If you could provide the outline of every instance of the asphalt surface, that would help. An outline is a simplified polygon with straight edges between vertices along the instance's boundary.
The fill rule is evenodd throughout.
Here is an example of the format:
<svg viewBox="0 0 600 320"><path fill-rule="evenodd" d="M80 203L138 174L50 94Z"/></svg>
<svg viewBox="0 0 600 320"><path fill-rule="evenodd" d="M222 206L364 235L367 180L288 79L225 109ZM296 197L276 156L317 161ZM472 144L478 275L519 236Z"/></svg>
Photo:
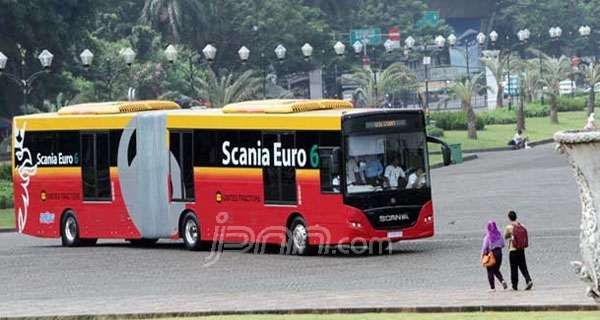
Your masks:
<svg viewBox="0 0 600 320"><path fill-rule="evenodd" d="M122 241L101 241L96 247L76 248L61 248L59 240L43 240L11 233L0 233L0 316L66 315L71 314L278 309L410 306L592 304L585 294L585 289L571 270L569 262L578 258L578 231L580 211L576 186L565 157L555 152L551 144L527 150L481 154L478 160L434 170L432 176L436 216L436 235L433 239L398 243L391 254L333 254L311 257L297 257L279 254L273 249L265 253L255 253L231 248L218 255L207 252L187 252L179 242L160 241L154 249L134 248ZM530 247L527 257L535 284L533 291L487 293L485 270L479 266L479 252L485 223L491 218L504 225L508 209L515 209L530 231ZM505 278L510 278L506 259L502 268Z"/></svg>

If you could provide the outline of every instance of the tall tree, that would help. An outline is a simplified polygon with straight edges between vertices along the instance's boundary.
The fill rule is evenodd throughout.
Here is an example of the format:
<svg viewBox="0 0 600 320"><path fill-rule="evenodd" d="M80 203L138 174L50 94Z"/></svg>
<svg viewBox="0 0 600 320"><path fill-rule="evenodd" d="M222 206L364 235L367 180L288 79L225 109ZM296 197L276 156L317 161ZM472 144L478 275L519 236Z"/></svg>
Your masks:
<svg viewBox="0 0 600 320"><path fill-rule="evenodd" d="M588 115L594 112L595 102L595 90L596 84L600 82L600 64L593 62L583 68L583 78L586 84L590 86L590 90L588 96L587 105L587 109Z"/></svg>
<svg viewBox="0 0 600 320"><path fill-rule="evenodd" d="M495 57L485 57L480 59L483 65L488 68L496 80L497 85L496 100L496 108L503 108L503 101L504 89L503 85L504 77L508 68L508 55L499 55Z"/></svg>
<svg viewBox="0 0 600 320"><path fill-rule="evenodd" d="M472 104L472 98L484 87L479 82L482 75L480 74L472 78L466 77L454 83L450 88L450 96L461 101L462 111L466 113L467 118L468 138L471 139L477 139L476 116Z"/></svg>
<svg viewBox="0 0 600 320"><path fill-rule="evenodd" d="M356 92L359 104L365 107L374 108L383 107L386 94L397 92L406 87L416 87L416 75L402 63L394 63L379 73L375 73L370 69L356 69L353 74L353 79L358 85Z"/></svg>
<svg viewBox="0 0 600 320"><path fill-rule="evenodd" d="M568 58L564 56L560 56L560 58L554 58L544 54L543 59L543 73L540 80L541 83L546 89L545 93L550 97L550 117L551 123L558 124L558 99L560 95L560 82L568 78L572 71L571 70L570 62Z"/></svg>
<svg viewBox="0 0 600 320"><path fill-rule="evenodd" d="M190 23L202 25L206 25L206 12L205 1L191 0L146 0L142 12L141 18L142 22L154 25L160 29L164 29L168 30L169 38L176 43L179 43L181 39L181 33L186 24Z"/></svg>
<svg viewBox="0 0 600 320"><path fill-rule="evenodd" d="M204 97L210 102L210 106L216 108L222 107L230 103L243 101L251 98L260 90L262 83L262 79L255 77L254 72L250 70L246 71L237 77L236 79L232 73L218 77L212 70L208 70L206 79L201 79L199 85L200 96Z"/></svg>

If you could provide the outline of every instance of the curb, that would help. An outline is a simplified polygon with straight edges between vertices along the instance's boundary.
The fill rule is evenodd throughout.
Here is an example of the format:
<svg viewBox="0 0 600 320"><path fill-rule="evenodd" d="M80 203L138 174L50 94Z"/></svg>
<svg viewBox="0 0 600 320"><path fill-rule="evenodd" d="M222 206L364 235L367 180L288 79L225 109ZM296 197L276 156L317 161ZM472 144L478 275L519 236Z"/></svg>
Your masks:
<svg viewBox="0 0 600 320"><path fill-rule="evenodd" d="M410 307L374 307L352 308L319 308L313 309L307 308L303 309L259 310L237 311L217 311L146 313L104 314L88 314L64 316L60 316L60 319L72 320L103 319L142 319L165 318L194 317L220 316L237 315L277 315L344 314L381 313L462 313L485 312L565 312L588 311L600 311L600 305L522 305L518 306L504 305L474 305L472 306L450 306L446 307L436 306ZM0 319L23 320L31 320L35 319L44 320L56 320L59 316L33 316L31 317L8 317Z"/></svg>
<svg viewBox="0 0 600 320"><path fill-rule="evenodd" d="M462 154L469 153L480 153L493 152L506 151L510 151L514 150L510 147L507 146L505 147L488 148L484 149L474 149L462 150ZM537 146L555 142L553 138L548 138L550 139L546 139L535 141L528 144L531 146ZM441 152L439 151L433 151L429 153L435 155L441 154Z"/></svg>
<svg viewBox="0 0 600 320"><path fill-rule="evenodd" d="M16 232L16 228L0 228L0 233L5 233Z"/></svg>
<svg viewBox="0 0 600 320"><path fill-rule="evenodd" d="M492 152L505 151L509 151L513 150L512 148L507 146L508 147L503 147L484 149L477 149L463 150L463 153L473 153ZM550 139L546 139L535 141L528 144L533 147L536 146L542 145L555 142L553 138L548 138Z"/></svg>
<svg viewBox="0 0 600 320"><path fill-rule="evenodd" d="M471 154L463 157L463 162L471 161L479 158L478 157L476 154ZM444 167L443 163L437 163L435 164L430 166L430 169L435 169L439 168ZM455 164L450 164L453 165Z"/></svg>

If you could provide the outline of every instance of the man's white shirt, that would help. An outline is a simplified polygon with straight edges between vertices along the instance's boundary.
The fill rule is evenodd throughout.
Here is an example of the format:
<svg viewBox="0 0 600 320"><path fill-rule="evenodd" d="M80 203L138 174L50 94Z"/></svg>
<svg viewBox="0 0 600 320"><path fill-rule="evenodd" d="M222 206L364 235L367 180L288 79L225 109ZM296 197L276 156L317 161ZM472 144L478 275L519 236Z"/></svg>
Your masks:
<svg viewBox="0 0 600 320"><path fill-rule="evenodd" d="M398 181L399 177L406 178L405 174L403 170L400 166L396 167L392 165L388 165L385 170L384 175L388 180L390 185L390 187L394 188L398 187Z"/></svg>

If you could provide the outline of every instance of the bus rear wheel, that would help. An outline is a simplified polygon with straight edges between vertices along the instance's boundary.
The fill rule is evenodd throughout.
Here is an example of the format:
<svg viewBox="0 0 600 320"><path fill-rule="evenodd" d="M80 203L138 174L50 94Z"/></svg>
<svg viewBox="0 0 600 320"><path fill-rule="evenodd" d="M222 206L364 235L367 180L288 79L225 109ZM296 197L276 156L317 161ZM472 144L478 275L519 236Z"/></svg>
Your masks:
<svg viewBox="0 0 600 320"><path fill-rule="evenodd" d="M189 212L184 215L180 228L181 233L186 249L193 251L198 251L203 249L203 244L201 240L201 235L198 220L195 214Z"/></svg>
<svg viewBox="0 0 600 320"><path fill-rule="evenodd" d="M301 217L296 217L291 223L288 230L287 249L288 253L295 255L311 255L314 251L314 247L309 245L308 236L308 231L305 220Z"/></svg>
<svg viewBox="0 0 600 320"><path fill-rule="evenodd" d="M68 212L62 217L61 224L61 237L62 245L66 247L75 247L81 245L81 240L79 236L79 225L75 216L72 212Z"/></svg>

